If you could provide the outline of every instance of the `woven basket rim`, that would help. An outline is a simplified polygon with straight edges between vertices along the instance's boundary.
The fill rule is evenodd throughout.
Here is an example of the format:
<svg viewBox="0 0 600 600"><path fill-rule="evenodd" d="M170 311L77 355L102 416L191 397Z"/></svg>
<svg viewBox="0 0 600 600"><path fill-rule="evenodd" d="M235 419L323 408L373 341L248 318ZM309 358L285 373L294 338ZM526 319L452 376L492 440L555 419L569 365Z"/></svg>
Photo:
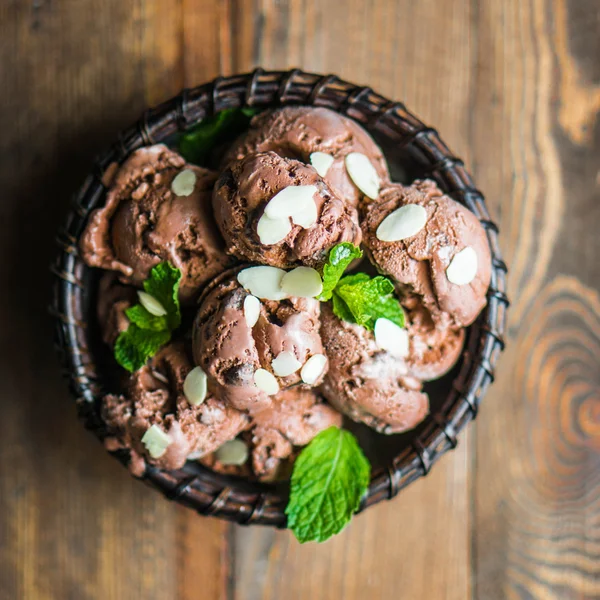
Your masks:
<svg viewBox="0 0 600 600"><path fill-rule="evenodd" d="M364 87L347 82L334 75L322 75L294 69L287 71L267 71L259 68L250 73L221 77L200 86L184 90L177 96L145 112L140 120L120 134L116 143L96 160L92 171L75 196L64 225L57 237L59 252L51 268L55 276L50 311L54 318L56 346L83 424L101 440L108 434L94 406L102 393L102 386L90 348L85 299L85 290L93 274L78 255L77 243L90 213L103 199L106 191L101 179L107 167L115 161L120 164L134 149L160 142L223 109L242 106L265 107L299 104L327 107L353 118L372 132L384 137L421 166L424 175L435 179L445 192L474 212L486 231L492 255L492 281L487 295L488 304L473 326L468 329L462 366L441 408L429 417L421 433L386 466L373 472L367 496L363 500L360 510L397 495L402 488L428 473L438 459L457 445L457 436L467 423L476 417L481 400L494 377L494 370L500 353L503 349L508 299L506 295L506 266L501 257L498 242L498 228L490 218L484 199L460 159L453 155L434 129L426 126L401 103L392 101ZM148 465L143 479L168 497L200 512L244 524L263 524L284 527L287 492L277 486L238 481L199 466L193 473L186 469L170 471ZM121 451L113 454L125 463L128 455Z"/></svg>

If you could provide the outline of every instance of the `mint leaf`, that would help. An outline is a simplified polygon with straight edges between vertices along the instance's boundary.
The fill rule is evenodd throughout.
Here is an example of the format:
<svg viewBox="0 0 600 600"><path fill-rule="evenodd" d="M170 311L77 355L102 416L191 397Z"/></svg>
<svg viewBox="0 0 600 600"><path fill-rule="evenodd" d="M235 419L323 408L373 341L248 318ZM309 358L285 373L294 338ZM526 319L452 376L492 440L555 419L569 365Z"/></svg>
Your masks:
<svg viewBox="0 0 600 600"><path fill-rule="evenodd" d="M338 295L334 293L332 297L332 308L334 313L339 319L353 323L356 322L350 310L346 304Z"/></svg>
<svg viewBox="0 0 600 600"><path fill-rule="evenodd" d="M333 427L320 433L303 449L295 463L291 480L290 499L285 511L288 518L288 526L300 542L314 541L321 542L340 532L350 520L359 507L360 501L368 489L370 474L370 464L362 452L355 438L350 432Z"/></svg>
<svg viewBox="0 0 600 600"><path fill-rule="evenodd" d="M126 316L131 323L137 326L141 329L153 331L161 331L169 329L166 317L153 315L145 308L140 304L136 304L125 311Z"/></svg>
<svg viewBox="0 0 600 600"><path fill-rule="evenodd" d="M403 309L394 294L394 286L390 280L382 276L371 278L362 272L344 277L340 280L334 291L333 311L340 319L359 324L367 329L372 330L378 318L387 318L402 328L405 323Z"/></svg>
<svg viewBox="0 0 600 600"><path fill-rule="evenodd" d="M347 242L343 242L333 247L329 252L328 261L323 268L323 290L318 299L322 301L326 301L330 299L334 290L345 270L353 260L362 257L362 251L351 243Z"/></svg>
<svg viewBox="0 0 600 600"><path fill-rule="evenodd" d="M143 285L146 292L151 295L159 301L167 311L166 320L169 329L173 330L180 326L181 320L181 316L178 295L179 284L181 279L181 271L167 262L162 262L151 269L149 279L146 280Z"/></svg>
<svg viewBox="0 0 600 600"><path fill-rule="evenodd" d="M140 329L137 325L131 324L126 331L120 333L115 343L114 354L117 361L122 367L131 372L136 371L146 364L147 360L152 356L165 344L169 341L171 334L170 330L158 331L153 331Z"/></svg>
<svg viewBox="0 0 600 600"><path fill-rule="evenodd" d="M166 261L152 268L149 277L143 284L145 291L161 303L167 312L164 316L153 316L142 304L137 304L124 311L130 322L128 329L120 334L115 343L114 354L118 363L127 370L131 372L138 370L165 344L171 339L171 333L181 324L181 315L178 294L181 272Z"/></svg>
<svg viewBox="0 0 600 600"><path fill-rule="evenodd" d="M217 144L233 139L248 127L251 118L261 110L249 107L235 108L225 109L215 115L204 119L192 129L182 135L179 141L179 151L186 161L200 165L206 166L210 153Z"/></svg>

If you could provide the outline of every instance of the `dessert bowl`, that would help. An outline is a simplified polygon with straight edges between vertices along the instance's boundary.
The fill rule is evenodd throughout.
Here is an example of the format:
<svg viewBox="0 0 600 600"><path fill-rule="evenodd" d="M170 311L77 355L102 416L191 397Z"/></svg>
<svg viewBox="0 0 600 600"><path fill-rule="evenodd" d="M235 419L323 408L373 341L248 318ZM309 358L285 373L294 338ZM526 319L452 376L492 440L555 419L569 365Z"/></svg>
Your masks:
<svg viewBox="0 0 600 600"><path fill-rule="evenodd" d="M80 256L79 241L91 212L105 202L110 173L137 149L159 143L172 146L178 135L225 109L244 107L259 109L296 105L324 107L348 116L364 127L382 148L394 181L407 183L426 178L434 180L443 192L470 210L484 227L491 254L491 278L486 306L474 323L467 328L463 354L455 367L442 378L424 386L430 397L430 413L420 425L408 433L386 436L354 423L349 424L372 464L371 480L359 510L395 496L403 488L428 472L443 454L456 446L458 434L477 414L482 398L493 379L495 365L504 345L503 339L508 301L506 294L506 267L500 256L497 226L491 221L483 197L459 158L454 156L433 128L427 127L401 104L382 97L368 88L348 83L332 75L325 76L299 71L277 72L258 69L252 73L220 78L204 85L183 91L180 95L146 112L139 122L123 132L110 150L101 156L74 199L73 206L57 238L60 251L51 269L55 275L51 312L55 319L56 345L82 422L103 442L111 437L98 406L104 394L115 392L119 386L108 350L102 345L96 314L100 272L87 266ZM263 483L219 473L190 459L181 469L167 470L148 463L138 475L150 485L160 490L166 497L203 513L243 524L259 524L285 527L289 482ZM111 452L125 465L131 459L126 449L114 447Z"/></svg>

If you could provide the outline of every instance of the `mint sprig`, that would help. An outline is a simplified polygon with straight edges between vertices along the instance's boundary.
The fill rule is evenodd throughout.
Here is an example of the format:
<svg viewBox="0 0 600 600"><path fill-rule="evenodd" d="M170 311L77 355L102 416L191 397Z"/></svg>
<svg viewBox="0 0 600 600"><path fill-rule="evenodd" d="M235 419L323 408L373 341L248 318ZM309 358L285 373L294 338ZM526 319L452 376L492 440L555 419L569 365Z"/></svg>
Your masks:
<svg viewBox="0 0 600 600"><path fill-rule="evenodd" d="M202 166L206 166L210 153L216 145L234 138L247 128L252 117L261 110L249 107L235 108L225 109L214 115L204 119L192 129L182 135L179 141L179 152L187 161Z"/></svg>
<svg viewBox="0 0 600 600"><path fill-rule="evenodd" d="M181 276L181 271L167 262L162 262L151 269L149 278L143 284L145 291L161 303L167 312L164 316L153 316L142 304L136 304L125 311L130 323L128 329L120 333L115 343L114 352L115 359L122 367L131 372L138 370L164 345L171 339L172 332L181 324L181 316L178 293Z"/></svg>
<svg viewBox="0 0 600 600"><path fill-rule="evenodd" d="M343 242L335 246L330 250L327 263L323 266L323 290L318 299L324 301L331 299L334 290L344 272L353 260L361 258L363 254L360 248L348 242Z"/></svg>
<svg viewBox="0 0 600 600"><path fill-rule="evenodd" d="M394 284L387 278L382 276L370 277L364 273L357 273L342 278L334 289L332 306L334 313L340 319L358 324L369 330L373 330L377 319L382 318L388 319L401 327L405 326L404 312L394 293Z"/></svg>
<svg viewBox="0 0 600 600"><path fill-rule="evenodd" d="M301 543L312 541L322 542L341 531L345 527L359 507L361 499L367 491L370 478L370 465L352 433L335 427L331 427L320 433L303 449L294 465L291 481L290 499L285 511L288 518L288 526Z"/></svg>

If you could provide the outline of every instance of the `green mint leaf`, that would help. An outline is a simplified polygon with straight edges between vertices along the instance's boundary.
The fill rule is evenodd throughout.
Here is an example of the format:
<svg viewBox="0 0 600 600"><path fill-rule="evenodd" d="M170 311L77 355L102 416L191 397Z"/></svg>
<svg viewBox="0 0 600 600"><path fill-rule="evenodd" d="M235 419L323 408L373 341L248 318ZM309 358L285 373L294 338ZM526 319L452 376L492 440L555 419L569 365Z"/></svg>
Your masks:
<svg viewBox="0 0 600 600"><path fill-rule="evenodd" d="M353 316L345 302L335 293L334 293L332 297L332 308L335 315L341 320L347 321L352 323L356 322Z"/></svg>
<svg viewBox="0 0 600 600"><path fill-rule="evenodd" d="M165 344L170 340L172 332L181 324L181 315L178 294L181 272L166 261L152 268L149 277L144 283L144 290L161 303L167 312L164 316L153 316L142 304L136 304L125 311L130 323L128 329L120 334L115 343L114 354L118 363L127 370L131 372L138 370Z"/></svg>
<svg viewBox="0 0 600 600"><path fill-rule="evenodd" d="M146 364L147 360L152 356L165 344L169 341L171 334L170 330L159 331L155 331L140 329L137 325L131 324L126 331L120 333L115 343L114 354L117 361L121 366L130 372L134 372Z"/></svg>
<svg viewBox="0 0 600 600"><path fill-rule="evenodd" d="M252 107L242 107L240 110L246 117L251 118L256 115L260 113L263 109L262 108Z"/></svg>
<svg viewBox="0 0 600 600"><path fill-rule="evenodd" d="M300 542L314 541L321 542L340 532L352 518L369 486L370 474L370 465L360 448L355 438L350 432L333 427L320 433L303 449L294 465L291 481L290 499L285 511L288 518L288 526Z"/></svg>
<svg viewBox="0 0 600 600"><path fill-rule="evenodd" d="M151 295L160 302L167 312L165 317L167 325L170 330L176 329L181 324L181 315L178 294L179 285L181 278L181 271L167 262L164 262L154 266L150 272L150 276L143 284L146 292Z"/></svg>
<svg viewBox="0 0 600 600"><path fill-rule="evenodd" d="M225 109L215 115L204 119L192 129L182 135L179 141L179 150L182 156L189 162L200 165L205 167L212 150L219 144L233 139L247 128L252 117L261 110L249 107Z"/></svg>
<svg viewBox="0 0 600 600"><path fill-rule="evenodd" d="M343 242L335 246L330 250L327 263L323 266L323 290L318 299L324 301L331 299L333 291L343 274L345 270L353 260L362 257L362 251L351 243L347 242Z"/></svg>
<svg viewBox="0 0 600 600"><path fill-rule="evenodd" d="M141 329L153 331L161 331L169 329L166 317L162 316L159 317L151 314L149 311L140 304L137 304L124 311L129 321Z"/></svg>
<svg viewBox="0 0 600 600"><path fill-rule="evenodd" d="M386 318L401 327L405 326L404 312L394 293L394 286L390 280L382 276L371 278L362 272L342 278L334 290L334 296L335 300L333 308L335 314L341 319L359 324L370 330L374 329L375 321L379 318Z"/></svg>

